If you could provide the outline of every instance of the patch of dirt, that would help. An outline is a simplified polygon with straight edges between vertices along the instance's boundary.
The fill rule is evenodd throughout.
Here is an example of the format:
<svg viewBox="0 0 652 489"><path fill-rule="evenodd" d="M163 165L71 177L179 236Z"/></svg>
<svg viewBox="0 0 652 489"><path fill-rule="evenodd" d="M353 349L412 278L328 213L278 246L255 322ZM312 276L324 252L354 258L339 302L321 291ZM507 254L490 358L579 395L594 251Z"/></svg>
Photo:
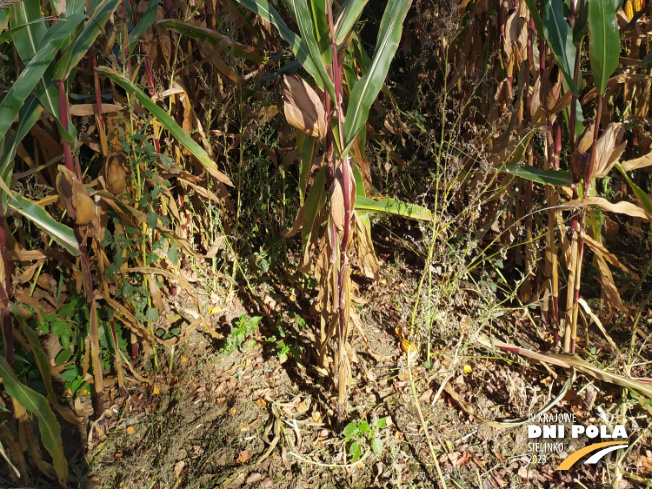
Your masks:
<svg viewBox="0 0 652 489"><path fill-rule="evenodd" d="M336 425L336 406L329 379L320 376L306 348L285 357L269 341L281 317L266 313L257 334L228 356L218 351L225 345L215 342L215 337L195 330L177 350L160 351L157 371L146 374L152 385L130 382L125 393L109 388L110 409L87 446L88 437L66 431L64 438L83 441L71 458L72 488L96 489L259 488L441 488L426 435L427 430L448 487L516 488L520 489L574 487L577 480L595 488L606 470L577 464L572 471L562 472L554 470L565 457L590 443L605 440L565 439L563 448L534 461L532 443L551 441L528 438L528 423L513 429L496 429L479 422L441 388L447 380L462 401L472 404L479 415L491 420L526 418L546 406L559 392L568 373L559 369L556 381L545 369L505 355L487 356L487 351L473 346L473 336L480 332L497 334L516 344L537 350L543 345L523 316L507 310L495 315L488 325L459 312L439 312L431 333L431 358L426 363L424 344L411 372L418 405L411 387L406 356L391 332L408 318L412 308L405 298L417 288L413 276L397 276L390 270L384 283L370 287L357 304L355 317L353 382L346 420ZM586 403L591 386L579 391L571 390L549 413L576 415L581 424L596 422L595 407ZM245 310L240 306L226 309L214 329L227 336ZM367 421L374 433L346 439L343 430L347 424ZM285 331L287 344L308 345L311 335L308 328ZM480 318L481 302L471 292L455 300L475 309ZM360 444L363 458L353 462L352 442ZM645 441L629 456L641 458ZM642 420L640 426L627 425L628 433L647 424ZM53 487L38 480L33 487ZM373 429L385 417L385 427Z"/></svg>

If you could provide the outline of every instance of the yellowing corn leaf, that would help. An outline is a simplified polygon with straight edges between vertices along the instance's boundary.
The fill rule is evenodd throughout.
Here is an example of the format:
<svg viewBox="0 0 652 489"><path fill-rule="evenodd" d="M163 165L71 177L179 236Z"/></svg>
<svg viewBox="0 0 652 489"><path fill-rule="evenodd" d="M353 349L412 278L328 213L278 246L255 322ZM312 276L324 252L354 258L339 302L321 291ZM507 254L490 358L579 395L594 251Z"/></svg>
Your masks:
<svg viewBox="0 0 652 489"><path fill-rule="evenodd" d="M97 104L75 104L70 106L70 115L75 116L94 116L97 112ZM121 105L117 104L102 104L102 108L101 113L115 113L119 112L125 108Z"/></svg>
<svg viewBox="0 0 652 489"><path fill-rule="evenodd" d="M296 76L284 76L284 112L287 120L290 125L310 136L323 138L326 134L326 124L324 107L318 95L306 81Z"/></svg>
<svg viewBox="0 0 652 489"><path fill-rule="evenodd" d="M602 285L602 290L610 306L615 308L624 313L627 313L628 309L624 303L616 286L611 271L602 255L598 254L595 255L600 275L600 281Z"/></svg>

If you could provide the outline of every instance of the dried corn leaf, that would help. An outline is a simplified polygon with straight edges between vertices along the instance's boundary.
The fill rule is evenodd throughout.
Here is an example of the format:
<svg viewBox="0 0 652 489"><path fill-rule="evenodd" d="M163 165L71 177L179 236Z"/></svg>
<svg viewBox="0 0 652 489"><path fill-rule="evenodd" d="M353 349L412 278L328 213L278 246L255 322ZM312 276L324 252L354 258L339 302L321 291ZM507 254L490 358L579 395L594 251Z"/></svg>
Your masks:
<svg viewBox="0 0 652 489"><path fill-rule="evenodd" d="M646 167L652 166L652 153L649 153L644 156L623 162L621 165L624 171L630 171Z"/></svg>
<svg viewBox="0 0 652 489"><path fill-rule="evenodd" d="M595 157L593 174L589 178L602 178L610 172L620 156L624 151L626 146L626 142L621 144L624 134L624 124L620 123L611 123L595 144L594 151L596 152Z"/></svg>
<svg viewBox="0 0 652 489"><path fill-rule="evenodd" d="M310 136L322 138L326 137L326 118L324 108L319 96L311 86L304 80L297 76L284 76L284 112L287 120L290 125Z"/></svg>
<svg viewBox="0 0 652 489"><path fill-rule="evenodd" d="M601 197L588 197L586 198L573 200L559 207L563 209L569 209L594 205L606 211L611 212L628 215L632 217L637 217L647 221L652 220L645 212L644 209L632 203L624 201L621 201L617 203L612 203Z"/></svg>

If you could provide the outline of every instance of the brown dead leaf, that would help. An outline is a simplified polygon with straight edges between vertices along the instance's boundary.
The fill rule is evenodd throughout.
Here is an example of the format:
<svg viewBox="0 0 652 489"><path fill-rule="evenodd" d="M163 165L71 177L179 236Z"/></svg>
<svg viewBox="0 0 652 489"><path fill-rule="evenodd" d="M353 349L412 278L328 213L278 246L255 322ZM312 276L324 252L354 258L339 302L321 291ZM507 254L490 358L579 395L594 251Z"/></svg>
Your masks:
<svg viewBox="0 0 652 489"><path fill-rule="evenodd" d="M251 455L249 451L249 450L244 449L246 450L241 451L239 455L236 460L236 462L240 464L244 464L250 461L251 459Z"/></svg>
<svg viewBox="0 0 652 489"><path fill-rule="evenodd" d="M253 472L246 480L246 484L252 484L258 482L262 479L262 475L260 473L256 472Z"/></svg>
<svg viewBox="0 0 652 489"><path fill-rule="evenodd" d="M284 76L284 112L287 120L290 125L311 136L322 138L326 136L326 120L324 108L319 96L315 91L306 81L299 77L295 76Z"/></svg>

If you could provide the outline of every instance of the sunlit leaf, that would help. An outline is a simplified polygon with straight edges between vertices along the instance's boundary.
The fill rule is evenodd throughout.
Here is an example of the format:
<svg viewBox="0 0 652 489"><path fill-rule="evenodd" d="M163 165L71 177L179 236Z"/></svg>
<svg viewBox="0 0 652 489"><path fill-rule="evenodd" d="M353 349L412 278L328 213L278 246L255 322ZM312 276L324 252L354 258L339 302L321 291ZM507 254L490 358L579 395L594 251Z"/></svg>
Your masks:
<svg viewBox="0 0 652 489"><path fill-rule="evenodd" d="M432 220L432 213L426 208L413 204L406 203L395 199L389 199L375 200L358 194L355 201L355 207L356 211L363 211L390 214L403 217L422 220Z"/></svg>
<svg viewBox="0 0 652 489"><path fill-rule="evenodd" d="M588 18L590 38L590 58L591 68L594 78L594 83L599 93L603 93L612 74L619 65L620 41L618 25L616 19L616 12L620 4L620 0L588 0Z"/></svg>
<svg viewBox="0 0 652 489"><path fill-rule="evenodd" d="M402 34L402 25L410 5L411 0L389 0L382 18L379 30L374 54L370 66L361 79L357 82L350 95L343 131L344 143L343 154L345 154L359 132L366 123L371 105L376 98L383 85Z"/></svg>

